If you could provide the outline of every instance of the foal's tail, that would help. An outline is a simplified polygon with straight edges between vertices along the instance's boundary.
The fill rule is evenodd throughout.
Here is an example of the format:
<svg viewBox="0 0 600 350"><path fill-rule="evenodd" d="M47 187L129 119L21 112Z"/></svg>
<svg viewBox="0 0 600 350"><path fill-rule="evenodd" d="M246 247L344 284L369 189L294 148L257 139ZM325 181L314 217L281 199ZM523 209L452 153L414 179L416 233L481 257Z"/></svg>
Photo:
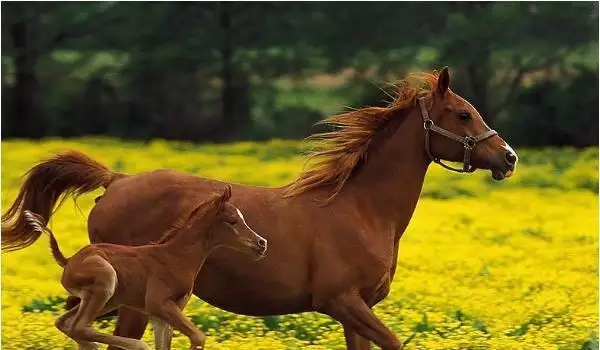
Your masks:
<svg viewBox="0 0 600 350"><path fill-rule="evenodd" d="M102 186L106 188L115 180L126 175L114 173L101 164L80 152L74 151L68 151L57 155L36 165L27 172L27 177L19 192L15 201L12 205L2 216L1 248L5 251L12 251L24 248L35 242L42 232L33 230L24 217L24 211L28 210L39 215L44 222L48 222L60 197L63 196L63 200L68 196L78 196L84 193L90 192Z"/></svg>
<svg viewBox="0 0 600 350"><path fill-rule="evenodd" d="M39 234L44 233L48 235L50 240L50 246L52 254L57 263L63 268L66 266L68 260L63 254L60 249L53 233L49 228L47 228L43 218L39 215L32 212L28 210L24 210L23 215L25 220L29 225L31 229Z"/></svg>

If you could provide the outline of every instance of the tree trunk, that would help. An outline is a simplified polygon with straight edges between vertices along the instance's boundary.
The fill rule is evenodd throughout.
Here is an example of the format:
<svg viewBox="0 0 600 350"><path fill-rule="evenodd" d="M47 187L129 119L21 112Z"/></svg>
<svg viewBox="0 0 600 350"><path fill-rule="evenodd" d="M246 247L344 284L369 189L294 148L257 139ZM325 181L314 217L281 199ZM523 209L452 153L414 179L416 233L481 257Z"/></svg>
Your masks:
<svg viewBox="0 0 600 350"><path fill-rule="evenodd" d="M12 119L20 121L15 125L11 136L20 137L29 137L38 138L42 136L43 127L40 123L40 119L36 115L35 97L38 85L35 70L35 64L36 58L29 45L27 38L27 25L23 19L20 19L11 25L11 33L15 55L15 81L13 91L13 114Z"/></svg>

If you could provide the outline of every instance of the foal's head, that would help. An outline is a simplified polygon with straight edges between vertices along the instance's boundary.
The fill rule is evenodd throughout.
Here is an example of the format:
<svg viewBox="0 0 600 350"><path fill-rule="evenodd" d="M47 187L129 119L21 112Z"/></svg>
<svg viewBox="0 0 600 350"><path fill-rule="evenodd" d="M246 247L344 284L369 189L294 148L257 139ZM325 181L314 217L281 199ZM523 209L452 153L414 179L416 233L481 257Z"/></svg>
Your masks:
<svg viewBox="0 0 600 350"><path fill-rule="evenodd" d="M248 226L241 211L230 203L231 193L231 186L228 184L222 194L215 195L206 201L200 203L196 209L191 214L186 227L204 236L200 239L205 239L211 247L217 247L222 246L249 253L260 259L266 255L267 247L267 240L258 234Z"/></svg>

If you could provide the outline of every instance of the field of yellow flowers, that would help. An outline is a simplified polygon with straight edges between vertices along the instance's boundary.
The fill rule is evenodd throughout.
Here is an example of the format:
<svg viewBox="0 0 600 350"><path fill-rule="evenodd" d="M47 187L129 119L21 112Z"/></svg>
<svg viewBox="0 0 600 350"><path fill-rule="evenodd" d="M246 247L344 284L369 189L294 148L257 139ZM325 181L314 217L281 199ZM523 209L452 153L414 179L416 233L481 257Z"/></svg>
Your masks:
<svg viewBox="0 0 600 350"><path fill-rule="evenodd" d="M468 175L452 174L435 166L430 167L422 197L407 232L401 242L398 268L390 295L374 309L384 322L403 339L417 333L406 349L598 349L598 153L597 148L584 150L564 149L520 150L521 164L514 178L495 184L486 171ZM164 167L235 182L266 185L280 185L292 180L302 168L306 144L288 141L200 146L176 142L154 141L145 144L107 139L82 138L74 140L2 141L2 211L14 200L23 174L36 162L58 151L70 148L83 151L117 171L133 173ZM23 251L2 254L2 349L74 349L73 343L53 327L54 320L61 311L65 294L59 283L60 270L49 253L47 239L43 238ZM324 316L312 313L275 317L255 318L239 316L213 308L194 297L185 312L210 336L206 347L213 349L344 349L341 327ZM85 228L87 215L93 204L96 193L80 197L76 206L67 201L51 222L60 245L68 256L88 242ZM173 348L186 349L187 340L177 334ZM97 326L111 333L114 320L100 321ZM152 333L149 326L144 338L152 345Z"/></svg>

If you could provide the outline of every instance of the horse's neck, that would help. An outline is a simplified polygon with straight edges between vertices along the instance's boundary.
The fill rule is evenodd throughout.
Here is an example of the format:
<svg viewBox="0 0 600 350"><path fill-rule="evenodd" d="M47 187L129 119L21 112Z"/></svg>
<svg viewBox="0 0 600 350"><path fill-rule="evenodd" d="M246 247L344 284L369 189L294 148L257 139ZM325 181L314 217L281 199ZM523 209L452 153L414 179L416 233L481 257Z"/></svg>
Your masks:
<svg viewBox="0 0 600 350"><path fill-rule="evenodd" d="M396 244L411 218L419 198L429 162L425 155L424 146L424 136L422 130L422 122L416 108L405 116L397 116L404 119L396 121L400 124L389 138L380 141L368 155L367 162L357 175L349 181L345 190L347 196L354 197L363 212L366 211L374 220L376 226L392 235Z"/></svg>

